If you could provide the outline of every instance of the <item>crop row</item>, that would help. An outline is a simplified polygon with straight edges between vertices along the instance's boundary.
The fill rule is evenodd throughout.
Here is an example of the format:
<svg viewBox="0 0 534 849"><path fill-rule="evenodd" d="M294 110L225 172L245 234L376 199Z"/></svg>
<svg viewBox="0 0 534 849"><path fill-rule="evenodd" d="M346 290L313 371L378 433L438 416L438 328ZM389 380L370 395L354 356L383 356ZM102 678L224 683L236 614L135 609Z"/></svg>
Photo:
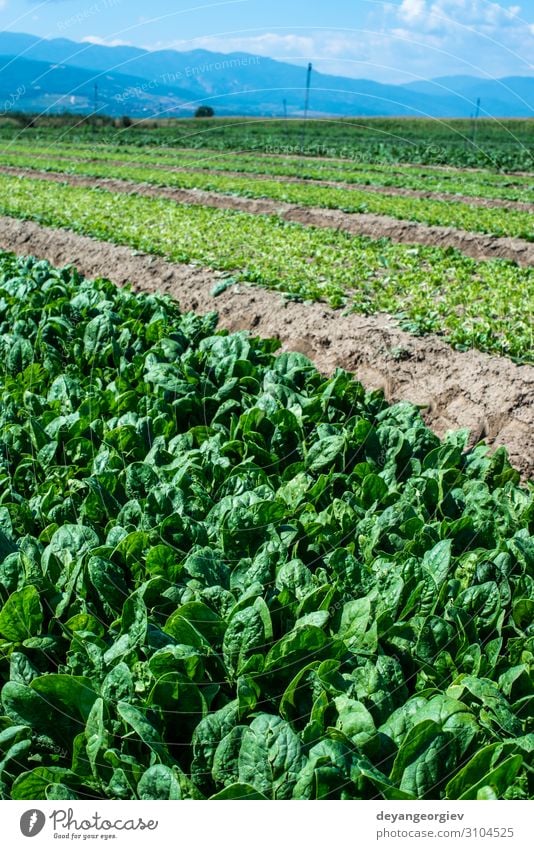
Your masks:
<svg viewBox="0 0 534 849"><path fill-rule="evenodd" d="M400 220L408 220L431 225L450 227L499 236L510 236L534 240L534 216L529 212L510 209L471 206L466 203L370 193L363 190L317 186L310 183L283 182L272 180L182 171L166 171L162 169L142 166L70 161L47 158L46 163L31 156L0 156L0 162L29 169L43 168L58 173L76 174L100 178L115 178L154 185L187 189L199 189L224 194L253 198L262 198L312 207L320 207L354 213L369 213L390 216Z"/></svg>
<svg viewBox="0 0 534 849"><path fill-rule="evenodd" d="M35 220L45 225L58 226L162 256L177 262L193 262L232 273L234 279L260 284L302 299L320 299L366 313L381 311L398 315L404 327L416 333L443 332L454 346L473 347L526 361L532 354L532 317L534 294L534 270L503 261L477 262L453 250L395 244L385 239L376 241L327 228L311 228L285 222L277 216L259 216L207 207L181 205L165 199L111 193L107 191L0 175L0 213Z"/></svg>
<svg viewBox="0 0 534 849"><path fill-rule="evenodd" d="M54 159L59 156L105 160L116 159L128 164L149 165L161 165L215 171L233 171L254 174L296 178L303 180L319 180L385 187L404 188L413 190L449 193L453 201L455 194L466 196L529 202L534 202L534 191L532 178L477 172L447 171L426 169L360 166L342 161L307 159L296 157L272 157L228 152L175 150L152 147L148 153L133 147L111 146L72 146L68 144L57 144L53 146L42 146L34 144L10 144L5 151L14 154L36 154Z"/></svg>
<svg viewBox="0 0 534 849"><path fill-rule="evenodd" d="M532 796L532 736L527 733L532 707L533 636L529 632L533 601L532 494L520 486L502 448L492 458L484 445L465 451L466 434L452 434L443 443L425 427L416 408L406 403L390 406L339 370L327 380L300 354L273 355L278 343L216 332L216 316L181 315L176 304L161 296L137 296L106 281L86 282L73 269L57 271L45 263L1 254L0 259L0 798L18 800L167 799L526 799Z"/></svg>

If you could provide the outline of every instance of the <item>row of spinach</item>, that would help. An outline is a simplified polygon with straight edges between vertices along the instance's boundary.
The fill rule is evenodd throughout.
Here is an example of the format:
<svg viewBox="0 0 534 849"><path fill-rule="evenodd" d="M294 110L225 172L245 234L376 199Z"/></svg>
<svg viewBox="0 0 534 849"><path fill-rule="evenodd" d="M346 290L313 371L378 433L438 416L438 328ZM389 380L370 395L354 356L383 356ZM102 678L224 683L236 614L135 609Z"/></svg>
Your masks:
<svg viewBox="0 0 534 849"><path fill-rule="evenodd" d="M459 432L441 441L427 429L414 405L389 405L340 370L327 379L300 353L276 353L277 343L216 330L216 315L181 314L177 304L162 296L137 295L106 280L86 281L75 271L5 254L0 256L0 793L11 799L199 799L526 798L532 790L532 711L534 500L501 449L491 456L483 445L467 451L467 433Z"/></svg>

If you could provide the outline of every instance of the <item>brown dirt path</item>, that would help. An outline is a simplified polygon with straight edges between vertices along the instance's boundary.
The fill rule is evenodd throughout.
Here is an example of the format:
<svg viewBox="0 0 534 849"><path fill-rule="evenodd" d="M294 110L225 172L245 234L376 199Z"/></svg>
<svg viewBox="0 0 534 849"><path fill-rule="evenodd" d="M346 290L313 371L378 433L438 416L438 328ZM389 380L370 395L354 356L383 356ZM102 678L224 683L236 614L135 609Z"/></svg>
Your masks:
<svg viewBox="0 0 534 849"><path fill-rule="evenodd" d="M184 310L219 311L221 326L230 330L248 329L257 335L278 337L286 350L297 350L309 356L322 372L329 373L337 366L350 370L369 388L382 388L390 401L408 400L423 406L426 423L441 436L449 429L468 427L472 432L472 444L484 437L492 446L507 445L513 464L527 477L534 474L534 367L516 365L506 359L472 351L458 353L437 336L415 337L399 329L392 318L384 314L373 316L344 315L321 304L306 305L285 300L277 293L250 286L232 286L214 299L211 290L221 275L196 266L171 264L158 257L136 253L130 249L75 234L9 218L0 218L0 248L47 259L55 265L74 264L87 277L107 276L120 285L130 280L137 290L166 292L178 300Z"/></svg>
<svg viewBox="0 0 534 849"><path fill-rule="evenodd" d="M512 237L497 237L482 233L474 233L449 227L431 226L381 215L353 213L314 207L303 207L295 204L272 200L241 197L194 189L180 189L161 187L121 180L95 178L51 172L34 171L8 166L0 166L0 173L90 188L99 188L112 192L164 198L183 204L197 204L222 209L232 209L252 214L277 215L285 220L309 226L339 229L355 235L361 235L376 239L388 238L395 242L443 247L452 247L477 260L507 259L524 266L534 265L534 242Z"/></svg>

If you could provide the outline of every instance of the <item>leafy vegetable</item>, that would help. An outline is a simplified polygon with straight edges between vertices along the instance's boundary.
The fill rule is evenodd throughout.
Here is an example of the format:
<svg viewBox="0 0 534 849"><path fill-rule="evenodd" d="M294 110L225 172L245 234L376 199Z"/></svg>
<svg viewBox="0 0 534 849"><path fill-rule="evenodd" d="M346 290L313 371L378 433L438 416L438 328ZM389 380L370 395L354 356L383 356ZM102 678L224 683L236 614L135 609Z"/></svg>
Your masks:
<svg viewBox="0 0 534 849"><path fill-rule="evenodd" d="M457 434L440 443L410 404L388 405L380 393L368 393L344 371L324 379L300 353L275 355L276 343L216 331L216 316L183 315L170 299L118 290L107 280L85 281L74 270L2 254L0 262L0 432L0 796L5 799L301 799L526 798L532 791L532 707L533 499L500 450L491 457L483 444L467 452Z"/></svg>

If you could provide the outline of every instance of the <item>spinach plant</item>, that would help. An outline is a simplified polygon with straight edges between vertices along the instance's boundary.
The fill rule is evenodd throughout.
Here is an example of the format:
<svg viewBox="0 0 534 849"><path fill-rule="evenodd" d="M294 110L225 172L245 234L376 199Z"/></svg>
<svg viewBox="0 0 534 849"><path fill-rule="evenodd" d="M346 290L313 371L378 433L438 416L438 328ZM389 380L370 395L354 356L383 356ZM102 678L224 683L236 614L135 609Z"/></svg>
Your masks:
<svg viewBox="0 0 534 849"><path fill-rule="evenodd" d="M414 405L388 405L380 393L367 391L343 370L326 379L299 353L276 354L277 343L216 330L217 316L185 314L167 297L138 295L104 280L86 281L76 271L3 254L0 258L0 790L3 799L429 799L526 798L532 791L532 718L534 499L500 449L491 456L483 444L466 451L467 433L450 434L443 442L427 429Z"/></svg>

